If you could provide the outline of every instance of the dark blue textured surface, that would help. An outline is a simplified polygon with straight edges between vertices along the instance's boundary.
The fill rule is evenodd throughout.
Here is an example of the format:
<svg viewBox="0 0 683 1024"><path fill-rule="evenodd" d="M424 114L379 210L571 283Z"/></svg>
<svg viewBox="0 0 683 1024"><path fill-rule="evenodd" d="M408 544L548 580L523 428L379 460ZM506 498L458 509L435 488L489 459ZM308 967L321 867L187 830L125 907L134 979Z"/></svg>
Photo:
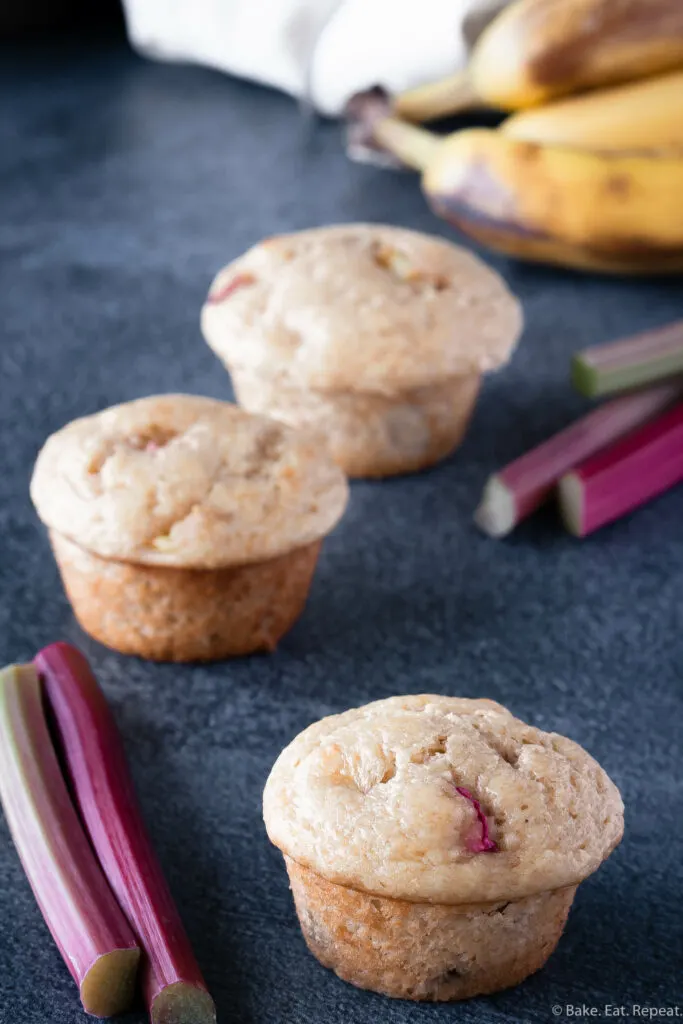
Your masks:
<svg viewBox="0 0 683 1024"><path fill-rule="evenodd" d="M355 484L348 515L326 545L306 613L275 655L204 667L155 666L110 653L84 637L75 624L26 492L34 456L46 436L72 418L136 396L176 389L229 397L227 377L199 336L198 310L215 269L265 234L339 220L386 220L434 232L447 230L427 212L414 179L347 164L333 124L309 131L290 100L206 71L150 65L132 56L122 44L91 42L2 55L0 62L0 662L28 659L38 647L61 637L77 642L88 654L120 721L151 829L223 1021L299 1024L424 1024L551 1021L553 1004L665 1006L683 1002L681 714L683 673L683 490L679 489L583 544L565 536L549 510L501 545L478 535L469 521L487 472L567 422L583 407L568 385L568 354L579 346L683 316L681 282L603 280L497 263L525 304L529 328L512 366L488 382L467 441L453 460L429 474L382 484ZM296 921L280 856L266 842L260 815L261 788L276 754L304 725L324 714L399 692L423 691L492 697L537 726L566 733L589 748L620 786L627 806L627 838L601 871L581 887L562 943L544 971L514 991L456 1006L412 1006L356 991L320 967L306 952ZM4 1024L72 1024L83 1019L74 988L46 931L0 819L0 1021Z"/></svg>

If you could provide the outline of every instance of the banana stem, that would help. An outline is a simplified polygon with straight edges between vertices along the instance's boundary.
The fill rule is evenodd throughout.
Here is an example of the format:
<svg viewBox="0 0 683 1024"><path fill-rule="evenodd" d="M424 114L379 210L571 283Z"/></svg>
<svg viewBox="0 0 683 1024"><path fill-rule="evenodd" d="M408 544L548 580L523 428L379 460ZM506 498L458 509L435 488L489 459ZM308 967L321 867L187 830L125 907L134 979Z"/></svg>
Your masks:
<svg viewBox="0 0 683 1024"><path fill-rule="evenodd" d="M434 157L441 143L441 137L428 131L393 117L389 117L379 120L373 127L373 139L386 150L397 157L404 163L419 171L425 170Z"/></svg>
<svg viewBox="0 0 683 1024"><path fill-rule="evenodd" d="M482 101L476 94L467 72L464 71L436 82L429 83L401 93L394 98L393 106L397 115L409 121L422 122L434 120L478 107L482 105Z"/></svg>

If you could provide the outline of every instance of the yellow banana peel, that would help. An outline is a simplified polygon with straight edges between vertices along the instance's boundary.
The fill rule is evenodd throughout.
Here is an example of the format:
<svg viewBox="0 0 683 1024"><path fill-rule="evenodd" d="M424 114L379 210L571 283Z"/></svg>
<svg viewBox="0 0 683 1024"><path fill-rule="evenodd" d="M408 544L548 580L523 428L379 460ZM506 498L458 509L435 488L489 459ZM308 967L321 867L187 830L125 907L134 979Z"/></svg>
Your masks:
<svg viewBox="0 0 683 1024"><path fill-rule="evenodd" d="M396 115L412 121L425 121L475 107L487 107L510 111L525 109L568 94L634 80L683 67L683 0L518 0L503 10L487 27L474 48L468 72L403 93L395 98Z"/></svg>
<svg viewBox="0 0 683 1024"><path fill-rule="evenodd" d="M508 137L547 144L589 149L599 152L650 151L667 152L683 151L683 69L640 81L580 95L514 114L503 123L500 129Z"/></svg>
<svg viewBox="0 0 683 1024"><path fill-rule="evenodd" d="M683 155L597 153L523 141L491 129L469 129L442 139L424 130L389 117L374 126L378 142L423 173L423 189L434 210L474 240L493 249L519 258L596 271L637 274L667 273L683 271Z"/></svg>

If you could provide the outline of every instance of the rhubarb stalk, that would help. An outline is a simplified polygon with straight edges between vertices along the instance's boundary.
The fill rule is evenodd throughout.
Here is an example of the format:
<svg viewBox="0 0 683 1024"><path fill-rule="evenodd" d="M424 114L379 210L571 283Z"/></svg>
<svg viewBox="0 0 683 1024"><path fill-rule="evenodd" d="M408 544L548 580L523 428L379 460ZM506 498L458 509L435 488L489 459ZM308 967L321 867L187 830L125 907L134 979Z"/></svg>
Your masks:
<svg viewBox="0 0 683 1024"><path fill-rule="evenodd" d="M480 505L475 514L475 522L489 536L502 537L510 533L515 526L539 507L550 494L560 477L582 461L657 415L674 402L681 392L680 383L671 383L617 398L599 407L489 478L484 490Z"/></svg>
<svg viewBox="0 0 683 1024"><path fill-rule="evenodd" d="M53 713L78 807L91 841L106 876L143 949L143 987L153 1024L214 1024L215 1009L145 827L125 757L122 741L109 707L83 654L65 643L56 643L39 652L35 662L44 681L47 698Z"/></svg>
<svg viewBox="0 0 683 1024"><path fill-rule="evenodd" d="M92 851L72 803L53 745L43 710L39 678L33 665L15 665L0 671L0 799L21 862L46 923L79 989L85 1011L102 1018L128 1010L133 1002L140 951L132 931L114 897Z"/></svg>
<svg viewBox="0 0 683 1024"><path fill-rule="evenodd" d="M572 364L572 378L577 389L587 396L597 396L638 387L679 374L683 374L683 321L679 321L658 329L642 333L633 337L587 348L574 356Z"/></svg>
<svg viewBox="0 0 683 1024"><path fill-rule="evenodd" d="M683 404L679 404L659 418L588 460L572 472L563 477L559 485L559 502L564 521L570 532L582 537L610 522L614 521L683 480Z"/></svg>

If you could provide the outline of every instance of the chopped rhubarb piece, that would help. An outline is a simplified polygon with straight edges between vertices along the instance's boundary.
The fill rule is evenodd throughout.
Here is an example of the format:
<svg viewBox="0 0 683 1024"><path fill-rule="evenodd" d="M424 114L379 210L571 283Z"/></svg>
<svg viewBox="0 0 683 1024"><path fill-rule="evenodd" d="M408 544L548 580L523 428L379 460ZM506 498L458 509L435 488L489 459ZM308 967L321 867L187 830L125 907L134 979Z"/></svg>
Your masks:
<svg viewBox="0 0 683 1024"><path fill-rule="evenodd" d="M156 451L164 447L174 440L177 435L175 431L156 425L151 425L141 433L131 435L125 439L124 443L127 447L141 451L150 452Z"/></svg>
<svg viewBox="0 0 683 1024"><path fill-rule="evenodd" d="M48 701L52 710L79 810L94 849L111 886L142 947L143 987L153 1024L213 1024L216 1012L145 827L125 758L121 737L109 708L85 658L75 648L59 642L44 649L36 656L36 665L43 678Z"/></svg>
<svg viewBox="0 0 683 1024"><path fill-rule="evenodd" d="M572 378L577 389L587 396L597 396L638 387L683 373L683 321L678 321L659 329L645 332L630 338L590 347L576 354L572 363Z"/></svg>
<svg viewBox="0 0 683 1024"><path fill-rule="evenodd" d="M128 1010L133 1002L140 951L134 936L98 864L73 806L51 739L42 704L39 678L33 665L11 666L0 672L0 798L17 851L45 921L79 989L85 1011L102 1018ZM7 920L2 927L9 929L12 925Z"/></svg>
<svg viewBox="0 0 683 1024"><path fill-rule="evenodd" d="M664 492L683 480L683 404L679 404L656 420L648 424L585 462L572 472L563 477L559 485L559 502L564 521L570 532L582 537L615 520Z"/></svg>
<svg viewBox="0 0 683 1024"><path fill-rule="evenodd" d="M254 283L255 279L253 275L248 273L243 273L237 275L214 292L210 293L207 298L207 303L212 304L219 304L225 301L238 290Z"/></svg>
<svg viewBox="0 0 683 1024"><path fill-rule="evenodd" d="M511 532L517 524L538 508L547 498L562 475L587 458L654 417L677 399L683 390L681 384L672 382L640 392L619 397L590 412L585 416L489 478L484 490L480 505L475 514L475 522L489 536L502 537Z"/></svg>
<svg viewBox="0 0 683 1024"><path fill-rule="evenodd" d="M456 792L471 803L476 815L481 829L480 836L470 845L471 851L476 853L485 852L492 852L497 850L497 844L490 837L488 821L479 801L475 798L469 790L463 787L456 786Z"/></svg>

